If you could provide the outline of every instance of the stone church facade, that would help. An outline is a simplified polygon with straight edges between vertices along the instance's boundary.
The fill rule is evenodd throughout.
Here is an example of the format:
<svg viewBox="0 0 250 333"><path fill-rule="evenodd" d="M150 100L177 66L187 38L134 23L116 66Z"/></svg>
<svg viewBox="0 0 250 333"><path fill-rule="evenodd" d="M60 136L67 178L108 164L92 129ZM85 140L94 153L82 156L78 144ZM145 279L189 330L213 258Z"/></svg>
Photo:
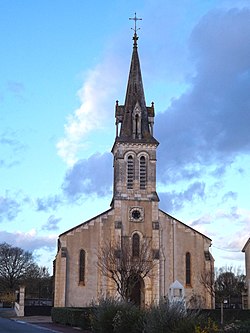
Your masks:
<svg viewBox="0 0 250 333"><path fill-rule="evenodd" d="M161 298L169 296L172 287L177 285L178 292L182 292L187 304L199 300L204 308L213 308L213 299L201 282L201 276L212 276L214 268L214 261L209 249L211 245L211 239L173 217L159 208L159 200L156 189L156 154L158 142L154 137L154 103L146 107L137 43L138 38L135 31L131 63L124 106L119 104L117 100L115 109L116 127L116 138L112 149L114 173L113 196L110 209L95 217L61 234L58 240L58 250L54 265L55 288L54 301L54 306L59 307L72 306L79 307L88 305L102 296L117 296L117 291L112 280L103 275L98 264L98 254L100 250L108 242L121 243L124 238L128 239L131 246L139 246L144 239L150 239L150 250L153 254L152 259L154 263L152 271L145 277L140 279L136 301L143 307L158 302Z"/></svg>

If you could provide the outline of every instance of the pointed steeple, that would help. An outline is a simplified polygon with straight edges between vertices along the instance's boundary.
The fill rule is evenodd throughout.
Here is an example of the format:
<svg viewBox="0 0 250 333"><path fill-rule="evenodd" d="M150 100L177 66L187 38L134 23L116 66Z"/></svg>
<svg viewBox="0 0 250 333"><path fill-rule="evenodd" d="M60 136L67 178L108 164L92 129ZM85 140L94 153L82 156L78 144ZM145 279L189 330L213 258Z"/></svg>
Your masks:
<svg viewBox="0 0 250 333"><path fill-rule="evenodd" d="M139 103L140 107L145 109L146 105L145 100L143 85L141 72L139 59L137 47L137 42L138 38L136 33L135 32L133 39L134 41L133 50L130 68L129 76L128 80L126 96L125 101L125 107L127 111L132 110L137 102Z"/></svg>
<svg viewBox="0 0 250 333"><path fill-rule="evenodd" d="M125 104L122 106L118 105L118 100L116 106L116 114L117 134L116 141L123 142L139 141L146 142L159 143L153 137L154 109L153 102L150 108L146 106L143 84L137 45L138 37L135 29L133 39L133 47L132 56L129 75L125 100ZM119 133L118 124L122 124Z"/></svg>

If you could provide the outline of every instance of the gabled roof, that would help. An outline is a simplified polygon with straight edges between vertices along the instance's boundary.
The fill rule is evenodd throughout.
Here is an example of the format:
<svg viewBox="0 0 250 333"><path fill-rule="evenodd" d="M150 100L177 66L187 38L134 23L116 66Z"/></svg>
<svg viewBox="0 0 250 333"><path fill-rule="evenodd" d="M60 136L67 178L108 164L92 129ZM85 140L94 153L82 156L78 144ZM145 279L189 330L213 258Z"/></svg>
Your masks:
<svg viewBox="0 0 250 333"><path fill-rule="evenodd" d="M85 225L98 218L101 217L101 216L106 214L113 210L113 208L111 208L107 210L88 220L66 231L59 235L59 238L64 235L71 232L80 227Z"/></svg>
<svg viewBox="0 0 250 333"><path fill-rule="evenodd" d="M245 252L248 246L249 244L250 246L250 238L248 238L248 239L242 250L242 252Z"/></svg>
<svg viewBox="0 0 250 333"><path fill-rule="evenodd" d="M175 289L184 289L183 285L177 280L175 280L170 286L170 288Z"/></svg>

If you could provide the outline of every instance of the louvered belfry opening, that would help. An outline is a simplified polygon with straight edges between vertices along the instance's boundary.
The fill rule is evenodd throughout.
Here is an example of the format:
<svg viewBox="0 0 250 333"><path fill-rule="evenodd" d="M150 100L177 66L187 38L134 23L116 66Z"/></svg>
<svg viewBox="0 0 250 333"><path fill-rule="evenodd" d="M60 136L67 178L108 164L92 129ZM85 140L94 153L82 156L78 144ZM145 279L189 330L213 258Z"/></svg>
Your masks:
<svg viewBox="0 0 250 333"><path fill-rule="evenodd" d="M134 160L132 155L130 155L129 157L128 155L127 166L127 189L133 189L134 181Z"/></svg>
<svg viewBox="0 0 250 333"><path fill-rule="evenodd" d="M146 169L146 158L143 156L141 156L140 159L140 189L145 189L146 187L147 170Z"/></svg>

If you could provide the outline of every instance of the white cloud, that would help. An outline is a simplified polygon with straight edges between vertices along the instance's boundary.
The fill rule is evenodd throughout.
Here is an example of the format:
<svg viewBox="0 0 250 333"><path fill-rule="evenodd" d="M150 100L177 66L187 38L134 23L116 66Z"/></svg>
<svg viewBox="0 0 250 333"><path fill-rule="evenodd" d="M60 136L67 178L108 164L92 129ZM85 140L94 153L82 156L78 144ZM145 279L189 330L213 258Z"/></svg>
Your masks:
<svg viewBox="0 0 250 333"><path fill-rule="evenodd" d="M115 92L120 84L120 79L121 75L116 75L119 67L116 59L108 57L102 63L98 65L92 70L90 70L84 83L82 88L77 93L81 103L80 107L69 116L65 125L65 135L57 144L58 153L68 165L72 166L78 159L77 154L81 148L86 147L86 136L92 131L102 130L106 124L107 115L112 112L112 108L115 103ZM111 123L109 118L107 124Z"/></svg>

